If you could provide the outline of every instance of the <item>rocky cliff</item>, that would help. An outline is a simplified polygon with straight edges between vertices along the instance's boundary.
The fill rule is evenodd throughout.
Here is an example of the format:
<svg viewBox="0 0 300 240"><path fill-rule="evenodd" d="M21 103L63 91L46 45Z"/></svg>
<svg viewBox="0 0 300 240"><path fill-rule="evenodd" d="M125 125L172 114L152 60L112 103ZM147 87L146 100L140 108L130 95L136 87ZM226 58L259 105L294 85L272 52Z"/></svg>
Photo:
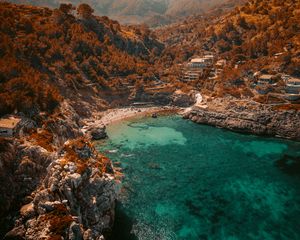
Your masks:
<svg viewBox="0 0 300 240"><path fill-rule="evenodd" d="M89 133L83 134L78 116L66 102L54 116L48 116L43 124L36 122L37 129L32 129L29 133L19 128L19 137L14 139L1 139L0 163L1 193L1 234L5 235L4 239L104 239L110 232L114 219L114 210L117 188L115 177L116 173L109 159L97 152L90 141Z"/></svg>
<svg viewBox="0 0 300 240"><path fill-rule="evenodd" d="M197 123L206 124L244 133L251 133L259 135L273 136L300 141L300 112L292 109L288 110L280 109L275 106L260 104L250 101L230 101L224 99L217 105L215 101L208 106L203 107L193 107L191 111L187 112L184 117L192 120Z"/></svg>
<svg viewBox="0 0 300 240"><path fill-rule="evenodd" d="M15 228L6 234L6 239L13 237L18 237L26 239L43 239L48 236L54 239L81 239L103 239L102 234L109 231L113 223L114 215L114 204L116 196L114 174L110 161L103 156L98 154L89 143L83 139L78 139L66 143L63 149L62 155L51 163L48 167L46 176L39 188L31 194L32 201L21 207L20 216L16 222Z"/></svg>

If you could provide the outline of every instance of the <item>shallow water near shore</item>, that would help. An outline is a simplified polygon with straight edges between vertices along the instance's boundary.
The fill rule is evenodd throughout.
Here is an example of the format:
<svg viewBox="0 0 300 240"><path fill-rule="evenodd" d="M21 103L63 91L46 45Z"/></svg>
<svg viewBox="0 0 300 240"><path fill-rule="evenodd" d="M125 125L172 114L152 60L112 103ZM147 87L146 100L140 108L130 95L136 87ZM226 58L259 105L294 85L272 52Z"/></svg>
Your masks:
<svg viewBox="0 0 300 240"><path fill-rule="evenodd" d="M125 176L123 180L121 193L117 209L115 226L112 239L133 240L133 239L144 240L157 239L161 240L182 239L186 240L215 239L300 239L300 158L300 143L277 139L238 134L228 131L208 126L195 124L178 116L164 116L157 119L147 118L134 119L114 123L106 128L110 139L98 145L98 149L107 153L113 162L120 162Z"/></svg>

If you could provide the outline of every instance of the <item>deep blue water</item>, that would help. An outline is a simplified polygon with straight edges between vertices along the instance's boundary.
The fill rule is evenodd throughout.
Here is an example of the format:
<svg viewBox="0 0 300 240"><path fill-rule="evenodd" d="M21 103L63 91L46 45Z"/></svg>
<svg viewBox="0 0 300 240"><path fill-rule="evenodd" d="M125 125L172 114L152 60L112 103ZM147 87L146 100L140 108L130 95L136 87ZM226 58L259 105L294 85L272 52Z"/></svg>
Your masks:
<svg viewBox="0 0 300 240"><path fill-rule="evenodd" d="M208 126L196 124L176 116L169 116L156 119L144 118L116 123L108 127L109 140L104 143L98 145L99 151L105 151L114 162L120 162L125 176L123 180L121 193L118 205L113 239L163 240L172 239L194 240L203 239L264 239L300 239L300 144L289 141L240 134Z"/></svg>

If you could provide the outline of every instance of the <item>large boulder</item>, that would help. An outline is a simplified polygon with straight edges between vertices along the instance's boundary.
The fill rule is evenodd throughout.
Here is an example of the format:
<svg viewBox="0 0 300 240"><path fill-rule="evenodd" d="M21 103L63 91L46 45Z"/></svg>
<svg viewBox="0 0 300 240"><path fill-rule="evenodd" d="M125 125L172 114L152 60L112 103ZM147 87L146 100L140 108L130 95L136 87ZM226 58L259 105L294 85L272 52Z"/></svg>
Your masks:
<svg viewBox="0 0 300 240"><path fill-rule="evenodd" d="M103 124L103 126L95 126L90 129L90 134L93 140L99 140L107 138L106 128Z"/></svg>

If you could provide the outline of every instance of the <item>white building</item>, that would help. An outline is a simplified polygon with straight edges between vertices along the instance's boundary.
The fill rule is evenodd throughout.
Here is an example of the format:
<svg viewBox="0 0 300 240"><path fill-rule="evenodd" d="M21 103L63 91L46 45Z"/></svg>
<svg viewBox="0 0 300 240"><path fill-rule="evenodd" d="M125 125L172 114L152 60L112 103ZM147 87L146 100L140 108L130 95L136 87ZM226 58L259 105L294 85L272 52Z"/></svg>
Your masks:
<svg viewBox="0 0 300 240"><path fill-rule="evenodd" d="M16 128L21 120L20 118L12 117L7 117L9 118L4 118L0 119L0 137L13 137L15 133Z"/></svg>
<svg viewBox="0 0 300 240"><path fill-rule="evenodd" d="M185 67L185 70L181 78L184 81L188 81L199 80L199 79L203 74L205 70L210 68L213 66L214 56L212 55L204 55L206 56L191 59L190 62L187 63Z"/></svg>
<svg viewBox="0 0 300 240"><path fill-rule="evenodd" d="M214 56L212 55L205 55L205 56L197 58L195 58L191 59L189 63L188 62L188 67L193 68L197 68L202 69L207 67L211 67L213 63L214 59Z"/></svg>
<svg viewBox="0 0 300 240"><path fill-rule="evenodd" d="M292 101L299 100L300 98L300 79L298 78L293 78L293 77L286 80L286 86L285 93L286 91L285 98L288 100Z"/></svg>
<svg viewBox="0 0 300 240"><path fill-rule="evenodd" d="M260 75L260 73L255 73L254 76L256 77L257 81L256 90L259 94L264 95L270 93L272 90L272 86L276 86L276 83L274 83L274 75L266 74Z"/></svg>
<svg viewBox="0 0 300 240"><path fill-rule="evenodd" d="M264 74L258 77L258 81L257 84L260 85L270 85L274 84L273 82L274 78L274 75L266 74Z"/></svg>
<svg viewBox="0 0 300 240"><path fill-rule="evenodd" d="M205 59L201 58L193 58L195 59L190 59L192 60L188 63L187 67L188 65L188 68L195 69L202 69L206 67L206 64Z"/></svg>
<svg viewBox="0 0 300 240"><path fill-rule="evenodd" d="M191 59L187 64L181 66L183 67L182 71L182 74L180 78L181 80L186 82L188 81L192 81L199 80L204 74L206 72L212 68L214 63L214 55L208 54L201 57L196 57Z"/></svg>
<svg viewBox="0 0 300 240"><path fill-rule="evenodd" d="M214 55L206 55L202 58L205 59L205 62L212 65L214 61Z"/></svg>

